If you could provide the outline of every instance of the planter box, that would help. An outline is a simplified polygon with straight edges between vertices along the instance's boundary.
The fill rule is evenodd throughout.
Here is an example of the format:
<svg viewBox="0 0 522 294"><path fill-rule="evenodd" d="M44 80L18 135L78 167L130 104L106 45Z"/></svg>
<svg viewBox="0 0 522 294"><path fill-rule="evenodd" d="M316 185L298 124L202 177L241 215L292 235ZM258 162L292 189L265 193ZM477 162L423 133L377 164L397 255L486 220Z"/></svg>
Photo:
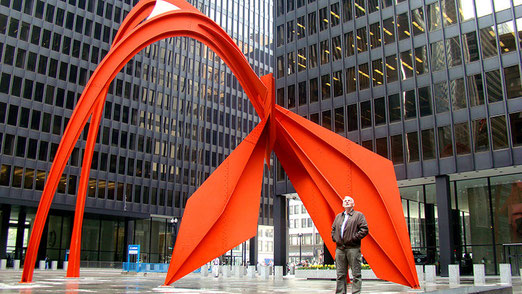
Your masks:
<svg viewBox="0 0 522 294"><path fill-rule="evenodd" d="M320 269L322 270L316 269L318 270L296 270L295 273L295 277L297 278L312 279L331 279L335 280L336 278L336 270L328 270ZM362 278L364 280L378 280L372 269L368 270L363 269L361 272ZM352 276L351 271L350 272L350 276Z"/></svg>

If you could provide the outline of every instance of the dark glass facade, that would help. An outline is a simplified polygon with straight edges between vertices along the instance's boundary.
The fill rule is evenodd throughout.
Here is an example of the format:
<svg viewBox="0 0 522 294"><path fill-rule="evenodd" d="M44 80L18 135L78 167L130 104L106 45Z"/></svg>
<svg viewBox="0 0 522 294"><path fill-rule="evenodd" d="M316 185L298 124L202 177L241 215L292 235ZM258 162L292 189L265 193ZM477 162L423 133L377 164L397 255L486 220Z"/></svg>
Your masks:
<svg viewBox="0 0 522 294"><path fill-rule="evenodd" d="M275 24L276 96L277 103L393 161L400 188L412 244L416 255L427 256L427 262L445 264L462 261L467 254L477 263L484 262L488 273L496 273L498 263L504 262L503 244L520 242L521 236L514 213L522 203L520 195L522 152L521 144L522 96L521 74L522 1L484 0L412 0L408 1L376 0L344 0L324 1L276 0ZM276 195L294 192L283 171L277 164ZM450 216L440 220L438 208L442 201L449 202ZM437 180L445 181L450 188L446 192L435 188ZM450 239L439 235L440 230L454 232ZM445 193L452 194L451 200L443 200Z"/></svg>
<svg viewBox="0 0 522 294"><path fill-rule="evenodd" d="M188 198L232 151L259 121L251 104L230 70L216 55L203 44L189 38L170 38L149 46L132 59L117 76L110 87L94 153L88 188L82 242L82 261L109 262L126 260L126 244L141 244L143 262L168 262L177 227L171 220L181 218ZM137 1L66 0L1 0L0 8L0 257L22 259L40 196L62 134L78 99L91 74L108 51L121 22ZM272 72L272 7L270 2L254 1L248 5L234 1L195 1L190 2L218 23L232 36L259 76ZM42 242L40 255L63 262L68 248L74 214L75 199L85 145L87 126L75 147L57 190ZM271 225L273 185L267 171L263 186L260 224Z"/></svg>

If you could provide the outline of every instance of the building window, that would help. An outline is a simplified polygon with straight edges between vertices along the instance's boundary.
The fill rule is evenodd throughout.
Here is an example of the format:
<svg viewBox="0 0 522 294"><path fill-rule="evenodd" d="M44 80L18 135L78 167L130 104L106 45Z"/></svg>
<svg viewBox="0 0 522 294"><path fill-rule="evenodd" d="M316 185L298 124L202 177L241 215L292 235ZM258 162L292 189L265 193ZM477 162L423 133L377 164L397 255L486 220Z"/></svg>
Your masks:
<svg viewBox="0 0 522 294"><path fill-rule="evenodd" d="M399 94L395 94L388 96L388 108L389 106L388 112L390 123L396 122L401 120L401 110Z"/></svg>
<svg viewBox="0 0 522 294"><path fill-rule="evenodd" d="M455 37L445 40L446 44L446 55L448 62L448 66L451 67L457 66L462 64L461 50L460 41L459 37Z"/></svg>
<svg viewBox="0 0 522 294"><path fill-rule="evenodd" d="M353 67L346 69L346 92L348 93L355 92L356 90L356 84L357 80L356 79L355 68Z"/></svg>
<svg viewBox="0 0 522 294"><path fill-rule="evenodd" d="M332 43L333 57L333 61L341 60L342 58L342 52L341 41L341 37L339 36L335 36L337 37L332 38Z"/></svg>
<svg viewBox="0 0 522 294"><path fill-rule="evenodd" d="M504 100L503 99L503 92L501 79L499 70L493 70L495 71L486 72L486 80L488 99L488 103L492 103Z"/></svg>
<svg viewBox="0 0 522 294"><path fill-rule="evenodd" d="M314 78L310 79L310 103L317 102L318 100L318 78Z"/></svg>
<svg viewBox="0 0 522 294"><path fill-rule="evenodd" d="M397 135L393 136L390 137L392 162L395 164L400 164L404 162L403 155L403 149L402 134Z"/></svg>
<svg viewBox="0 0 522 294"><path fill-rule="evenodd" d="M508 147L508 141L507 132L506 119L504 115L493 117L491 119L491 132L493 145L493 149L496 150L503 149Z"/></svg>
<svg viewBox="0 0 522 294"><path fill-rule="evenodd" d="M343 22L347 22L351 20L352 20L353 16L352 7L352 0L342 0L343 19Z"/></svg>
<svg viewBox="0 0 522 294"><path fill-rule="evenodd" d="M423 160L428 160L435 159L435 144L434 133L433 129L428 129L426 130L422 130L421 134L422 142L422 156Z"/></svg>
<svg viewBox="0 0 522 294"><path fill-rule="evenodd" d="M377 138L376 141L376 150L377 154L378 154L385 158L388 158L388 154L387 139L386 137L382 138Z"/></svg>
<svg viewBox="0 0 522 294"><path fill-rule="evenodd" d="M482 29L480 31L481 46L483 59L489 58L497 55L497 47L496 43L497 37L495 31L494 26L490 26Z"/></svg>
<svg viewBox="0 0 522 294"><path fill-rule="evenodd" d="M385 113L386 111L384 97L380 97L373 100L374 104L374 116L375 126L381 125L386 123L386 117Z"/></svg>
<svg viewBox="0 0 522 294"><path fill-rule="evenodd" d="M443 41L440 41L430 44L430 48L431 48L430 52L431 56L430 55L432 71L436 72L437 71L445 70L446 68L446 58L444 48L444 43Z"/></svg>
<svg viewBox="0 0 522 294"><path fill-rule="evenodd" d="M457 21L456 13L455 0L441 0L442 16L443 14L444 20L444 25L445 27L450 26L456 23Z"/></svg>
<svg viewBox="0 0 522 294"><path fill-rule="evenodd" d="M340 24L340 20L339 3L335 3L330 6L330 18L331 26L334 27Z"/></svg>
<svg viewBox="0 0 522 294"><path fill-rule="evenodd" d="M331 98L330 90L331 86L330 81L330 76L328 73L327 75L323 75L321 78L321 96L322 100L328 99Z"/></svg>
<svg viewBox="0 0 522 294"><path fill-rule="evenodd" d="M514 22L511 20L497 25L498 36L500 47L501 53L503 54L516 51L516 39L515 35Z"/></svg>
<svg viewBox="0 0 522 294"><path fill-rule="evenodd" d="M294 108L296 104L295 93L295 85L289 85L288 88L288 108Z"/></svg>
<svg viewBox="0 0 522 294"><path fill-rule="evenodd" d="M398 79L397 66L397 59L396 55L386 56L386 73L387 81L388 83L397 81Z"/></svg>
<svg viewBox="0 0 522 294"><path fill-rule="evenodd" d="M470 101L470 103L472 107L474 106L483 105L485 100L484 97L484 90L483 86L482 75L481 74L477 74L475 75L466 77L468 90L468 94Z"/></svg>
<svg viewBox="0 0 522 294"><path fill-rule="evenodd" d="M395 41L395 24L393 18L394 17L383 20L383 28L384 44L386 45L393 44Z"/></svg>
<svg viewBox="0 0 522 294"><path fill-rule="evenodd" d="M423 7L420 7L420 8L413 10L411 15L412 19L412 27L414 36L418 36L424 33L425 33L426 28L424 18L424 12Z"/></svg>
<svg viewBox="0 0 522 294"><path fill-rule="evenodd" d="M400 53L401 63L401 71L400 69L402 81L403 80L413 77L413 67L412 54L410 50L403 52Z"/></svg>
<svg viewBox="0 0 522 294"><path fill-rule="evenodd" d="M397 16L397 24L398 34L399 40L403 40L411 37L410 29L409 27L408 14L404 13Z"/></svg>
<svg viewBox="0 0 522 294"><path fill-rule="evenodd" d="M482 152L487 151L489 150L488 129L487 125L487 121L484 117L483 119L474 120L472 123L472 136L474 140L474 146L475 152Z"/></svg>
<svg viewBox="0 0 522 294"><path fill-rule="evenodd" d="M288 22L287 23L287 43L290 43L294 41L295 29L294 21L290 21Z"/></svg>
<svg viewBox="0 0 522 294"><path fill-rule="evenodd" d="M317 33L317 25L316 16L316 12L311 12L313 13L308 14L308 35L312 35Z"/></svg>
<svg viewBox="0 0 522 294"><path fill-rule="evenodd" d="M296 64L295 53L293 50L292 52L288 53L287 57L288 59L288 63L287 74L290 75L295 73L296 71L295 66L296 68Z"/></svg>
<svg viewBox="0 0 522 294"><path fill-rule="evenodd" d="M331 110L327 110L322 112L322 126L327 129L330 130L332 130L332 123L331 114Z"/></svg>
<svg viewBox="0 0 522 294"><path fill-rule="evenodd" d="M300 106L305 105L306 105L307 101L306 80L302 82L299 82L298 86L298 90L299 104Z"/></svg>
<svg viewBox="0 0 522 294"><path fill-rule="evenodd" d="M433 31L440 29L442 26L442 24L440 12L440 8L438 2L437 2L427 6L427 17L428 29L430 32Z"/></svg>
<svg viewBox="0 0 522 294"><path fill-rule="evenodd" d="M382 59L378 59L373 61L372 62L372 73L373 87L376 87L382 85L384 80L382 64Z"/></svg>
<svg viewBox="0 0 522 294"><path fill-rule="evenodd" d="M313 44L309 46L309 66L310 68L314 68L317 67L318 60L317 49L317 44Z"/></svg>
<svg viewBox="0 0 522 294"><path fill-rule="evenodd" d="M447 82L442 82L434 85L434 97L436 109L436 113L441 113L449 111L448 94L448 86Z"/></svg>
<svg viewBox="0 0 522 294"><path fill-rule="evenodd" d="M328 21L329 23L328 16L327 6L319 10L319 19L320 19L319 23L320 31L324 31L324 30L328 29Z"/></svg>
<svg viewBox="0 0 522 294"><path fill-rule="evenodd" d="M449 85L449 89L450 97L452 102L452 106L453 110L457 110L466 108L467 104L465 92L464 79L461 78L450 81Z"/></svg>
<svg viewBox="0 0 522 294"><path fill-rule="evenodd" d="M325 40L320 42L321 65L326 64L329 62L330 51L329 44L329 40Z"/></svg>
<svg viewBox="0 0 522 294"><path fill-rule="evenodd" d="M408 163L415 162L419 161L419 149L418 136L417 132L406 133L406 139L407 149L406 147L407 155L407 161Z"/></svg>
<svg viewBox="0 0 522 294"><path fill-rule="evenodd" d="M343 95L343 90L342 75L342 71L336 71L338 72L334 72L332 78L333 78L334 92L334 97L337 97Z"/></svg>
<svg viewBox="0 0 522 294"><path fill-rule="evenodd" d="M516 66L512 66L504 68L504 75L507 93L507 98L509 99L516 98L522 96L522 89L520 73L518 65L514 65Z"/></svg>
<svg viewBox="0 0 522 294"><path fill-rule="evenodd" d="M425 74L429 72L428 60L427 55L427 51L426 46L421 46L423 47L415 48L414 53L415 64L416 74L419 75Z"/></svg>
<svg viewBox="0 0 522 294"><path fill-rule="evenodd" d="M344 41L345 45L344 52L345 57L348 57L353 55L354 53L355 44L354 43L353 33L352 31L347 33L344 36Z"/></svg>
<svg viewBox="0 0 522 294"><path fill-rule="evenodd" d="M354 131L358 130L357 108L357 104L347 105L347 115L348 131Z"/></svg>
<svg viewBox="0 0 522 294"><path fill-rule="evenodd" d="M300 39L304 38L306 35L305 28L306 30L305 23L305 16L300 16L302 17L297 18L297 38Z"/></svg>
<svg viewBox="0 0 522 294"><path fill-rule="evenodd" d="M370 43L371 49L374 49L380 47L382 42L381 37L381 30L380 23L375 23L370 25Z"/></svg>
<svg viewBox="0 0 522 294"><path fill-rule="evenodd" d="M355 9L356 17L360 17L365 15L366 13L365 1L363 0L355 0L354 7L355 5Z"/></svg>
<svg viewBox="0 0 522 294"><path fill-rule="evenodd" d="M368 89L370 85L369 78L369 70L368 63L364 63L359 65L359 89L361 90Z"/></svg>
<svg viewBox="0 0 522 294"><path fill-rule="evenodd" d="M442 127L438 127L439 150L440 158L448 157L453 156L452 136L451 133L451 126L444 126Z"/></svg>
<svg viewBox="0 0 522 294"><path fill-rule="evenodd" d="M363 101L365 102L361 102L361 128L367 128L372 126L371 113L371 101Z"/></svg>
<svg viewBox="0 0 522 294"><path fill-rule="evenodd" d="M470 149L469 130L468 123L462 123L458 124L455 124L454 126L455 146L457 155L468 154L470 153Z"/></svg>
<svg viewBox="0 0 522 294"><path fill-rule="evenodd" d="M335 109L335 132L341 134L345 133L344 132L344 107L340 107Z"/></svg>
<svg viewBox="0 0 522 294"><path fill-rule="evenodd" d="M367 40L366 27L362 27L364 28L357 29L357 48L358 52L364 52L368 50L368 44Z"/></svg>
<svg viewBox="0 0 522 294"><path fill-rule="evenodd" d="M404 113L405 119L417 118L416 117L416 107L415 90L408 90L410 91L403 92L404 98L403 96Z"/></svg>
<svg viewBox="0 0 522 294"><path fill-rule="evenodd" d="M514 113L510 114L511 135L512 139L512 143L513 147L517 147L522 146L522 112L517 112L519 113Z"/></svg>

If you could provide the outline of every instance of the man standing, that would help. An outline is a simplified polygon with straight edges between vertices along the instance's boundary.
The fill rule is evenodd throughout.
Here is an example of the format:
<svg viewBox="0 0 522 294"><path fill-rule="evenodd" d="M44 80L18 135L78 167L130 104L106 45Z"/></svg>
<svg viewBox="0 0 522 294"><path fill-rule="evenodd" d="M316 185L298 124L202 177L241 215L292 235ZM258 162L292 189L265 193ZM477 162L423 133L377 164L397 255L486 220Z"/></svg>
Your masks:
<svg viewBox="0 0 522 294"><path fill-rule="evenodd" d="M360 248L362 239L368 234L368 226L364 215L360 212L354 210L355 202L350 196L345 196L342 204L345 211L336 216L332 225L332 230L331 234L333 240L336 244L336 259L335 257L337 275L336 280L336 293L347 294L347 282L348 266L352 269L353 278L352 293L360 293L361 289L361 252Z"/></svg>

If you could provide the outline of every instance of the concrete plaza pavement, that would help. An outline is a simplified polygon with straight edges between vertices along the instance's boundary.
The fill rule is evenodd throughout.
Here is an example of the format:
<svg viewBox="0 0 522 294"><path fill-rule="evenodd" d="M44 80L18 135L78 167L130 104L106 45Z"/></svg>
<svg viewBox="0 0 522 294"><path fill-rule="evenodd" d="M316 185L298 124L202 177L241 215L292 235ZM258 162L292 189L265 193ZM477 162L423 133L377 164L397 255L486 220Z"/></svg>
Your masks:
<svg viewBox="0 0 522 294"><path fill-rule="evenodd" d="M211 293L328 293L334 293L335 287L335 281L325 280L314 280L298 279L293 276L287 276L282 280L277 281L272 278L266 281L260 278L236 277L203 277L199 274L190 274L168 287L162 286L166 274L153 273L123 274L121 270L107 269L82 269L80 278L66 278L63 270L52 271L35 270L34 274L33 283L20 284L21 271L7 270L0 270L0 293L21 293L25 294L42 293L200 293L204 294ZM476 293L464 291L473 285L473 278L463 278L461 284L457 287L450 288L448 278L438 278L436 283L421 283L421 289L411 289L407 287L383 281L363 281L362 293L423 293L427 292L442 293ZM513 293L522 293L522 282L520 277L513 277ZM498 277L487 277L487 286L500 286Z"/></svg>

